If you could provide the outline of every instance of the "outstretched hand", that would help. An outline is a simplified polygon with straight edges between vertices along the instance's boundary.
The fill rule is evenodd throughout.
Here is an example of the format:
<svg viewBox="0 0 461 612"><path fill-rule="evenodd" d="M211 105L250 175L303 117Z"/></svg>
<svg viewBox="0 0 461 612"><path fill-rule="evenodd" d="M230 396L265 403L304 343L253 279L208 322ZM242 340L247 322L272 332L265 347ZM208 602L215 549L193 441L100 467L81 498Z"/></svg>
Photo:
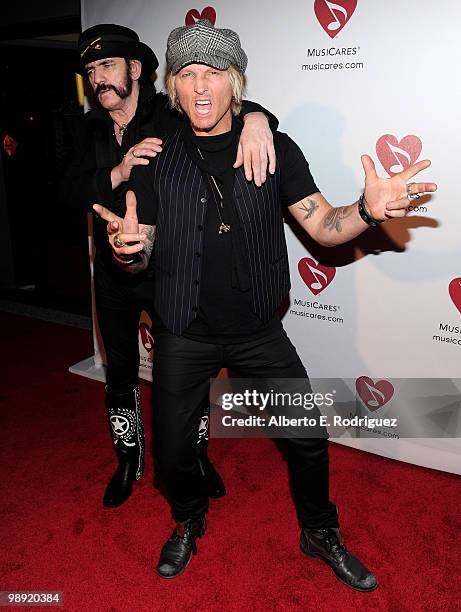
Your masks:
<svg viewBox="0 0 461 612"><path fill-rule="evenodd" d="M107 232L109 241L114 252L117 256L130 255L143 250L143 244L140 242L147 237L140 230L136 209L136 197L133 191L128 191L126 197L126 212L123 218L116 215L104 207L98 204L94 204L93 208L97 214L107 221Z"/></svg>
<svg viewBox="0 0 461 612"><path fill-rule="evenodd" d="M413 201L409 196L421 195L437 191L437 185L431 182L407 183L412 177L430 166L431 162L427 159L417 162L390 178L382 178L377 175L374 162L369 155L362 155L361 160L365 175L365 189L364 193L367 208L372 217L379 220L402 217L407 215Z"/></svg>

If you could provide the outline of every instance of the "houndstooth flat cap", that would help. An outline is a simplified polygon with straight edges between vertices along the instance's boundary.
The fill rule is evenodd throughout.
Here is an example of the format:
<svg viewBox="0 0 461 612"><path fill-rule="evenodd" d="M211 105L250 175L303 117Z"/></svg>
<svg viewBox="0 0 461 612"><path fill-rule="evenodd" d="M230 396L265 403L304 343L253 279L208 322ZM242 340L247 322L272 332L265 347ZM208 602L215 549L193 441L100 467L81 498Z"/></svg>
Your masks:
<svg viewBox="0 0 461 612"><path fill-rule="evenodd" d="M185 66L189 64L205 64L221 70L226 70L232 63L244 74L248 61L247 57L241 46L239 36L233 30L216 28L206 19L202 19L190 26L179 27L173 30L168 37L166 57L168 70L175 74Z"/></svg>

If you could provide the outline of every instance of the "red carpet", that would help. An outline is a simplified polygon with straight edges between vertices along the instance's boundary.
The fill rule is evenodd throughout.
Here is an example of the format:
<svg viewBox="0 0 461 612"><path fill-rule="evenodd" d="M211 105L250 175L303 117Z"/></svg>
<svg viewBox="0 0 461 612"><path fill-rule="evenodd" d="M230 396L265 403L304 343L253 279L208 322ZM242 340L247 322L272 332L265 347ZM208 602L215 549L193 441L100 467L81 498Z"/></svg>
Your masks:
<svg viewBox="0 0 461 612"><path fill-rule="evenodd" d="M381 586L372 594L355 593L337 581L324 563L303 557L298 548L298 528L288 489L285 463L270 440L211 440L210 456L224 477L229 495L211 503L207 535L199 543L199 552L184 575L174 581L164 581L153 573L159 549L172 528L167 502L152 486L152 461L147 460L147 473L128 502L118 510L103 509L100 497L115 464L103 409L103 385L68 373L67 366L91 354L90 332L26 318L0 315L2 330L1 444L0 449L2 472L0 590L63 590L65 610L74 611L287 611L453 611L461 608L460 571L460 479L455 476L409 465L331 444L332 497L338 505L346 542L376 573ZM141 385L145 418L150 431L150 387Z"/></svg>

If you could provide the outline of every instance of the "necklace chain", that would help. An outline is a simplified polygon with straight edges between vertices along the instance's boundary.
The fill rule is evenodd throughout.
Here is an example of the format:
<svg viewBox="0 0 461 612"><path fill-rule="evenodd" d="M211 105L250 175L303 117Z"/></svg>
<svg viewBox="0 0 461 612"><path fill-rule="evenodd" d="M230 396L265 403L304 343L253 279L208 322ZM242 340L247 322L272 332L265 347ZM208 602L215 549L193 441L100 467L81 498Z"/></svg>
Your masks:
<svg viewBox="0 0 461 612"><path fill-rule="evenodd" d="M212 175L210 175L210 176L215 187L218 193L221 200L220 206L223 208L223 197L221 192L217 184L214 176Z"/></svg>
<svg viewBox="0 0 461 612"><path fill-rule="evenodd" d="M223 196L218 186L214 176L210 174L211 179L219 195L221 201L219 205L215 202L219 218L221 222L219 228L218 233L220 234L229 232L231 228L230 224L225 224L221 213L221 209L223 209ZM200 149L197 149L200 156L203 160L204 158Z"/></svg>

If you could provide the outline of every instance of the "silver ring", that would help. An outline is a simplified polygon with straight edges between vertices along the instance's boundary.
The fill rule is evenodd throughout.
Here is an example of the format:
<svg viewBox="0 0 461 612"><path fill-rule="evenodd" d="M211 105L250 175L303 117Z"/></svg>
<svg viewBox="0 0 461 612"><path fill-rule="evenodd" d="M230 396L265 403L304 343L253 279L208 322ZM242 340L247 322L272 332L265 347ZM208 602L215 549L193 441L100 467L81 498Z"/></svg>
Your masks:
<svg viewBox="0 0 461 612"><path fill-rule="evenodd" d="M418 193L411 193L411 187L416 183L412 182L410 183L408 183L406 187L407 194L407 198L411 203L411 201L419 199L421 196L421 194L417 192Z"/></svg>
<svg viewBox="0 0 461 612"><path fill-rule="evenodd" d="M114 238L114 246L118 247L119 248L124 246L127 244L124 241L120 240L118 236Z"/></svg>

